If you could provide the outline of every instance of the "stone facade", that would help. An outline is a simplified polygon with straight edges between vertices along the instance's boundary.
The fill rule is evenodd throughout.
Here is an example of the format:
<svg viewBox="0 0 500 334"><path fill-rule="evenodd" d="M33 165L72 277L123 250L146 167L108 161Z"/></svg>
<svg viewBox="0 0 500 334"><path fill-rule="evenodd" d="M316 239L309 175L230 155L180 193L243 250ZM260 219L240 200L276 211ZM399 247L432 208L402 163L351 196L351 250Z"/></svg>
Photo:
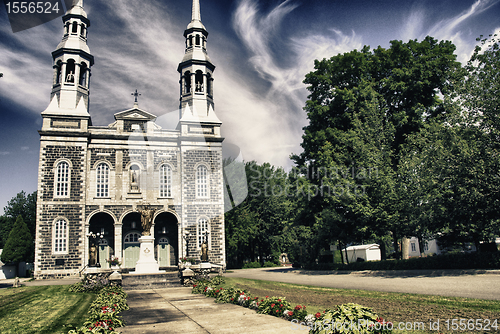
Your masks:
<svg viewBox="0 0 500 334"><path fill-rule="evenodd" d="M204 89L199 83L196 90L182 88L179 125L176 130L163 129L156 124L156 116L138 107L137 98L133 108L114 114L115 122L107 126L93 126L88 110L89 80L93 58L87 45L87 34L90 23L84 10L82 0L75 0L73 6L63 18L65 29L63 39L54 53L54 80L49 107L42 113L43 123L40 133L41 139L39 164L35 269L35 278L59 278L78 275L90 265L98 263L103 270L109 267L106 260L114 255L122 261L122 268L134 269L138 254L138 238L143 233L139 209L146 205L155 209L153 225L150 232L155 238L155 256L161 267L176 266L180 257L200 257L200 243L208 235L209 261L225 267L224 230L224 185L223 181L221 123L215 115L212 92L214 66L206 54L206 31L200 19L198 0L193 0L193 18L184 34L186 38L186 54L178 68L181 85L186 85L186 71L205 76L202 82L210 84L210 89ZM198 36L204 36L202 44L190 44Z"/></svg>

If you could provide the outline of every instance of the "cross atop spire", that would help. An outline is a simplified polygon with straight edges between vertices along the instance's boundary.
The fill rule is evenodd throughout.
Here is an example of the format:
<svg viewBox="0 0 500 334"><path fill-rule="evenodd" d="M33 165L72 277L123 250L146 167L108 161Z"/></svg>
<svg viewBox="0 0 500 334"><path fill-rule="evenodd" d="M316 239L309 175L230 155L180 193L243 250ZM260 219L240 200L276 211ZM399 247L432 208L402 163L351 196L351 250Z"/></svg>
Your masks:
<svg viewBox="0 0 500 334"><path fill-rule="evenodd" d="M138 96L139 96L143 95L139 93L138 92L137 88L134 93L130 94L135 97L135 99L134 103L137 104L138 102Z"/></svg>

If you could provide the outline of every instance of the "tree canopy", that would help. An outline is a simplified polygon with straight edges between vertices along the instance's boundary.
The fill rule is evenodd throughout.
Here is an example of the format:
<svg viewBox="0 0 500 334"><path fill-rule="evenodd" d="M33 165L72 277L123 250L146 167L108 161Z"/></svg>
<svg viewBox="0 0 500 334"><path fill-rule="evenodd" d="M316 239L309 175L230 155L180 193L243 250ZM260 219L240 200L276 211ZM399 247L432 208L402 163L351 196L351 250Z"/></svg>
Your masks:
<svg viewBox="0 0 500 334"><path fill-rule="evenodd" d="M23 219L21 215L19 215L16 220L7 240L5 246L1 255L1 259L3 263L33 262L33 251L34 247L33 243L33 239L28 228Z"/></svg>

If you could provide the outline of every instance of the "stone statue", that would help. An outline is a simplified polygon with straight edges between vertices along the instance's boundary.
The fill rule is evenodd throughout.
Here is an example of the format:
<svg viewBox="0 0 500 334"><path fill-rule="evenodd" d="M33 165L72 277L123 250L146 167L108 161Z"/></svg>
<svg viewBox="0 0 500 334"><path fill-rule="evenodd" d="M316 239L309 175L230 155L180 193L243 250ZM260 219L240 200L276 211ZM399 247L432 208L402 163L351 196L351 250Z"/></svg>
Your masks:
<svg viewBox="0 0 500 334"><path fill-rule="evenodd" d="M141 215L141 222L143 230L143 236L149 236L151 235L150 230L152 225L154 212L157 210L146 205L143 209L138 210Z"/></svg>
<svg viewBox="0 0 500 334"><path fill-rule="evenodd" d="M204 262L208 262L208 245L206 240L204 240L201 246L201 261Z"/></svg>
<svg viewBox="0 0 500 334"><path fill-rule="evenodd" d="M97 248L95 243L92 243L90 247L89 257L89 266L96 266L97 262Z"/></svg>

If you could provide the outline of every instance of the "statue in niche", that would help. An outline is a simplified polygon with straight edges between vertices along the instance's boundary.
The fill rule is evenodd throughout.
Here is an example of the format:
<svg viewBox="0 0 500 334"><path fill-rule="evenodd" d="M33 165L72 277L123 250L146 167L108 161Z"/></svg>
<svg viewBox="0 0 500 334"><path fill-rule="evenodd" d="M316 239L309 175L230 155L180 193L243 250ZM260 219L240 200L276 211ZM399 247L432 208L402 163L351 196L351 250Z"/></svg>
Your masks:
<svg viewBox="0 0 500 334"><path fill-rule="evenodd" d="M95 243L93 241L90 246L89 255L89 266L92 267L97 265L97 247Z"/></svg>
<svg viewBox="0 0 500 334"><path fill-rule="evenodd" d="M149 236L151 235L150 231L153 221L153 216L156 209L152 208L151 208L147 205L146 205L141 209L137 211L141 214L141 222L143 230L143 236Z"/></svg>
<svg viewBox="0 0 500 334"><path fill-rule="evenodd" d="M136 166L133 166L130 172L131 172L131 177L130 175L131 180L131 184L130 185L131 191L137 191L139 190L138 179L138 170L134 168Z"/></svg>
<svg viewBox="0 0 500 334"><path fill-rule="evenodd" d="M208 262L208 244L206 238L202 243L200 252L201 254L201 261L204 262Z"/></svg>

